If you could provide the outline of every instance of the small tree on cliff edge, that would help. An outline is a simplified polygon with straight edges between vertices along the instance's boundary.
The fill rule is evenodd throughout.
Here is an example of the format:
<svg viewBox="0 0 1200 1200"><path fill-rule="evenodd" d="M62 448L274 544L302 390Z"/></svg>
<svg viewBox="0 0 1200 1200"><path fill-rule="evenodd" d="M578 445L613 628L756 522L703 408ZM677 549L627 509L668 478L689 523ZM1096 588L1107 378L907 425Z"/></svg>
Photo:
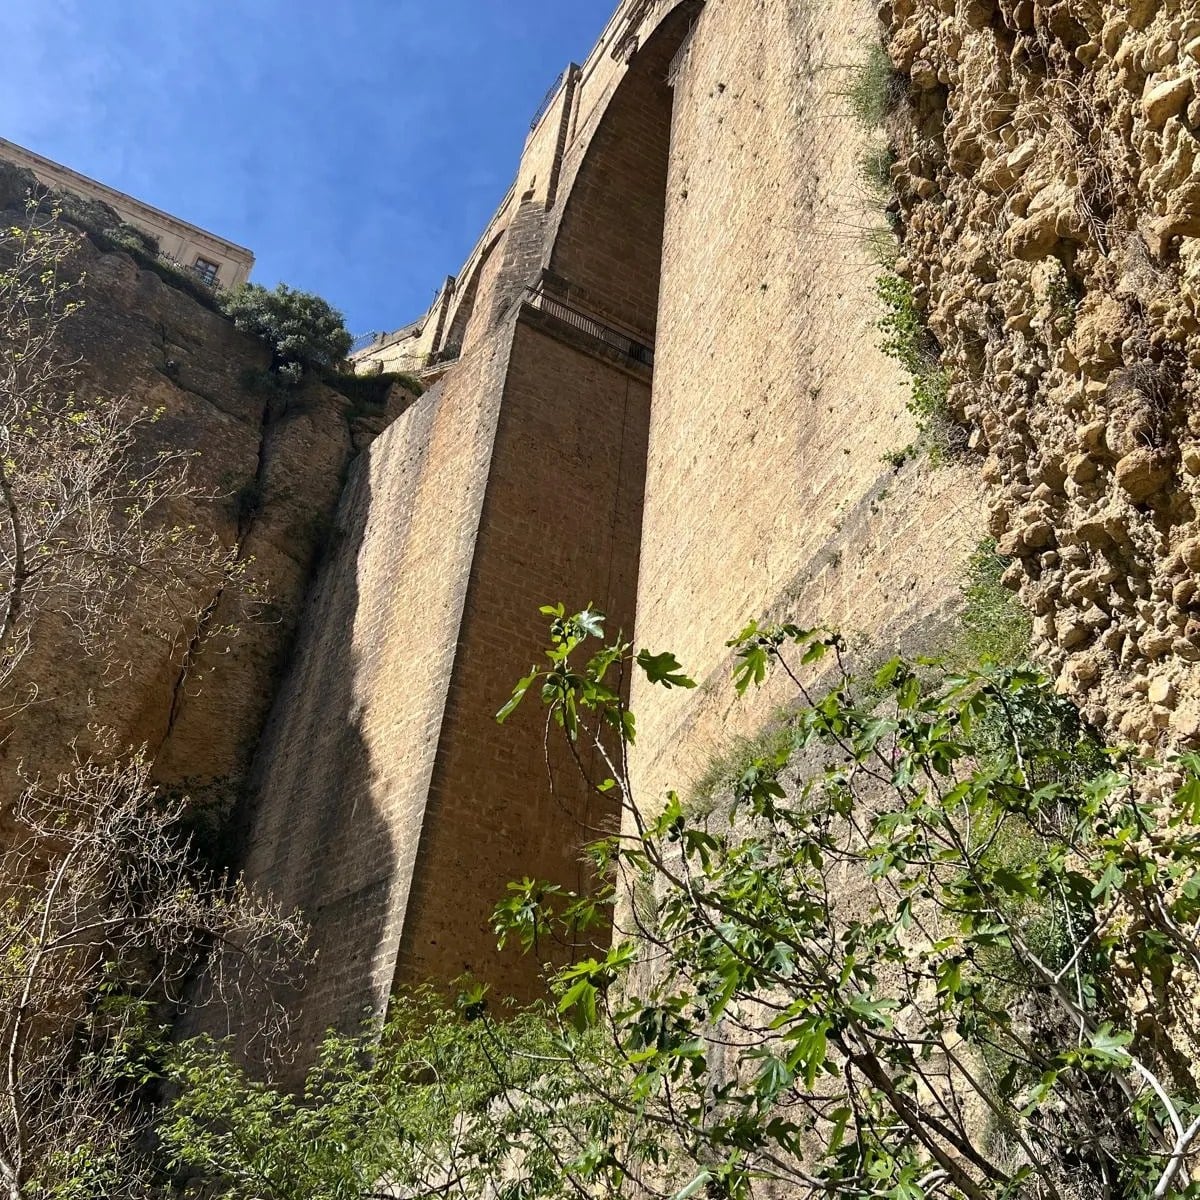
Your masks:
<svg viewBox="0 0 1200 1200"><path fill-rule="evenodd" d="M272 350L275 370L310 367L333 368L342 363L351 347L352 338L345 326L343 315L318 296L280 284L272 291L258 284L246 283L232 290L221 298L221 308L239 329L260 339Z"/></svg>

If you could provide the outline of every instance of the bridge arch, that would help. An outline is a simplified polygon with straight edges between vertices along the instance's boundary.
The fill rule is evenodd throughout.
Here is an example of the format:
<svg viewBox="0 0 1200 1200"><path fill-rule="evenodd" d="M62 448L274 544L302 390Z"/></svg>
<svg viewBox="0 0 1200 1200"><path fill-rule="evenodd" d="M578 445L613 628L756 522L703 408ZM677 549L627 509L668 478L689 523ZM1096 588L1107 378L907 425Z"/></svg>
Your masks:
<svg viewBox="0 0 1200 1200"><path fill-rule="evenodd" d="M637 5L612 29L605 61L594 68L597 85L606 69L619 72L607 98L590 99L587 77L582 82L576 118L578 133L566 150L558 214L543 263L550 287L560 291L569 302L648 345L654 344L673 114L671 69L701 9L703 0L679 0L654 6ZM639 9L646 10L640 23L635 20Z"/></svg>

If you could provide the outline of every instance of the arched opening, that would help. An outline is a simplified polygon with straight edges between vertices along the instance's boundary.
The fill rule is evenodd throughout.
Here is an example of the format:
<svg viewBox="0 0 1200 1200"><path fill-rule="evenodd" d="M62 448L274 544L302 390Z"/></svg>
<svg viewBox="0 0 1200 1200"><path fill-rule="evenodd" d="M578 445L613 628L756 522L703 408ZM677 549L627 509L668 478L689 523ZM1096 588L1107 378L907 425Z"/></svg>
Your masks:
<svg viewBox="0 0 1200 1200"><path fill-rule="evenodd" d="M671 67L701 7L699 0L679 4L634 53L629 66L608 103L574 178L550 255L547 287L568 303L649 346L653 346L657 312L673 107Z"/></svg>
<svg viewBox="0 0 1200 1200"><path fill-rule="evenodd" d="M482 280L487 272L491 276L496 271L492 256L504 235L501 229L481 251L458 298L439 350L449 359L457 358L476 332L474 318ZM484 285L485 294L489 289L488 285Z"/></svg>

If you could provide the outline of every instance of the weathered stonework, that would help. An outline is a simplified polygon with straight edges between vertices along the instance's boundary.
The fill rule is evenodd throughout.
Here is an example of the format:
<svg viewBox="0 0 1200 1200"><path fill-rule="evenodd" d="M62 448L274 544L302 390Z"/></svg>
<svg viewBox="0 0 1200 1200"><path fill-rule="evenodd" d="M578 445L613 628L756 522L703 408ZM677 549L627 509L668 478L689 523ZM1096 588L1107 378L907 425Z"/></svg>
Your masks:
<svg viewBox="0 0 1200 1200"><path fill-rule="evenodd" d="M749 0L622 3L587 62L568 68L529 137L514 186L464 265L421 319L359 352L358 370L419 369L436 385L376 442L357 467L338 517L338 548L321 573L296 661L262 750L248 872L314 919L319 958L301 1003L301 1037L385 1008L393 986L473 971L511 995L530 996L536 964L495 950L488 915L510 879L528 875L579 885L579 847L613 815L585 810L572 765L551 758L554 794L547 785L534 707L503 729L491 717L543 645L542 603L598 604L642 645L674 649L705 686L691 693L633 693L641 730L633 769L648 807L668 784L686 787L711 753L768 718L777 699L770 689L732 706L725 641L748 617L779 613L840 625L862 645L901 642L954 607L962 561L981 533L977 491L967 471L911 464L899 473L882 459L915 438L904 378L877 350L867 231L874 219L857 170L867 136L854 125L844 92L877 27L865 3L799 7Z"/></svg>
<svg viewBox="0 0 1200 1200"><path fill-rule="evenodd" d="M1138 3L896 0L883 6L891 59L906 81L907 100L892 120L901 155L895 171L904 221L904 256L900 265L952 371L951 401L988 454L983 474L992 486L990 526L1003 552L1016 557L1007 579L1034 613L1038 649L1059 673L1059 687L1111 736L1148 746L1195 745L1200 736L1200 509L1200 340L1200 14L1190 2Z"/></svg>
<svg viewBox="0 0 1200 1200"><path fill-rule="evenodd" d="M751 617L774 616L840 628L857 647L921 643L920 628L954 608L963 560L981 532L977 490L969 471L911 464L897 475L882 457L916 438L902 373L879 353L868 231L881 220L861 179L859 163L869 140L853 120L846 93L877 29L869 4L763 4L708 0L676 79L637 622L639 644L672 648L703 686L688 694L637 685L632 699L642 727L635 761L642 803L653 805L669 786L685 790L735 735L754 733L788 696L782 685L737 701L729 682L731 663L725 644Z"/></svg>

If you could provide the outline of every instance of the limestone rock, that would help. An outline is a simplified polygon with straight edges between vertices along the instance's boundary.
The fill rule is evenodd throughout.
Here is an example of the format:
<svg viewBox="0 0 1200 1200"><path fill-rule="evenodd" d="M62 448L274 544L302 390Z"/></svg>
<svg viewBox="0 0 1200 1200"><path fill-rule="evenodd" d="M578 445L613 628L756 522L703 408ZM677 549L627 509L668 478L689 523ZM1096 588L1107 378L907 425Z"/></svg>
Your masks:
<svg viewBox="0 0 1200 1200"><path fill-rule="evenodd" d="M1185 76L1180 78L1156 82L1152 79L1147 81L1147 89L1143 97L1142 108L1146 119L1153 128L1161 129L1171 117L1178 115L1193 94L1192 80Z"/></svg>
<svg viewBox="0 0 1200 1200"><path fill-rule="evenodd" d="M218 315L122 254L99 253L85 243L86 304L64 330L69 349L80 358L81 385L100 395L127 395L138 408L161 412L143 434L144 450L187 447L197 451L189 469L194 484L213 497L172 515L235 547L247 563L249 579L270 606L270 618L249 619L237 597L215 598L214 624L238 624L238 636L213 640L189 669L186 685L175 695L183 664L170 646L131 631L131 667L117 679L98 677L90 662L75 657L37 664L43 696L7 733L0 754L0 799L13 792L18 761L30 772L51 775L70 766L71 749L55 731L104 726L120 746L147 744L158 782L227 807L236 798L294 631L320 539L335 509L355 439L351 402L319 381L309 381L288 400L266 399L244 381L267 367L269 353ZM239 515L236 496L250 487L260 496L253 516ZM82 756L96 748L85 740L76 747ZM391 416L407 401L397 398Z"/></svg>
<svg viewBox="0 0 1200 1200"><path fill-rule="evenodd" d="M1158 455L1148 449L1137 449L1128 454L1117 463L1115 470L1116 481L1132 500L1139 503L1147 500L1162 488L1171 476L1170 466Z"/></svg>
<svg viewBox="0 0 1200 1200"><path fill-rule="evenodd" d="M902 41L920 28L920 74L940 86L920 93L912 123L897 125L903 256L909 277L921 285L928 322L949 370L968 380L960 407L988 448L984 477L993 491L988 527L1014 559L1001 579L1030 609L1060 686L1114 737L1200 743L1200 71L1200 13L1156 0L997 0L993 17L951 0L906 0L912 10L888 32ZM927 132L939 125L945 129L941 162ZM1067 104L1075 118L1046 121L1047 109ZM937 195L921 194L920 179L937 179Z"/></svg>

